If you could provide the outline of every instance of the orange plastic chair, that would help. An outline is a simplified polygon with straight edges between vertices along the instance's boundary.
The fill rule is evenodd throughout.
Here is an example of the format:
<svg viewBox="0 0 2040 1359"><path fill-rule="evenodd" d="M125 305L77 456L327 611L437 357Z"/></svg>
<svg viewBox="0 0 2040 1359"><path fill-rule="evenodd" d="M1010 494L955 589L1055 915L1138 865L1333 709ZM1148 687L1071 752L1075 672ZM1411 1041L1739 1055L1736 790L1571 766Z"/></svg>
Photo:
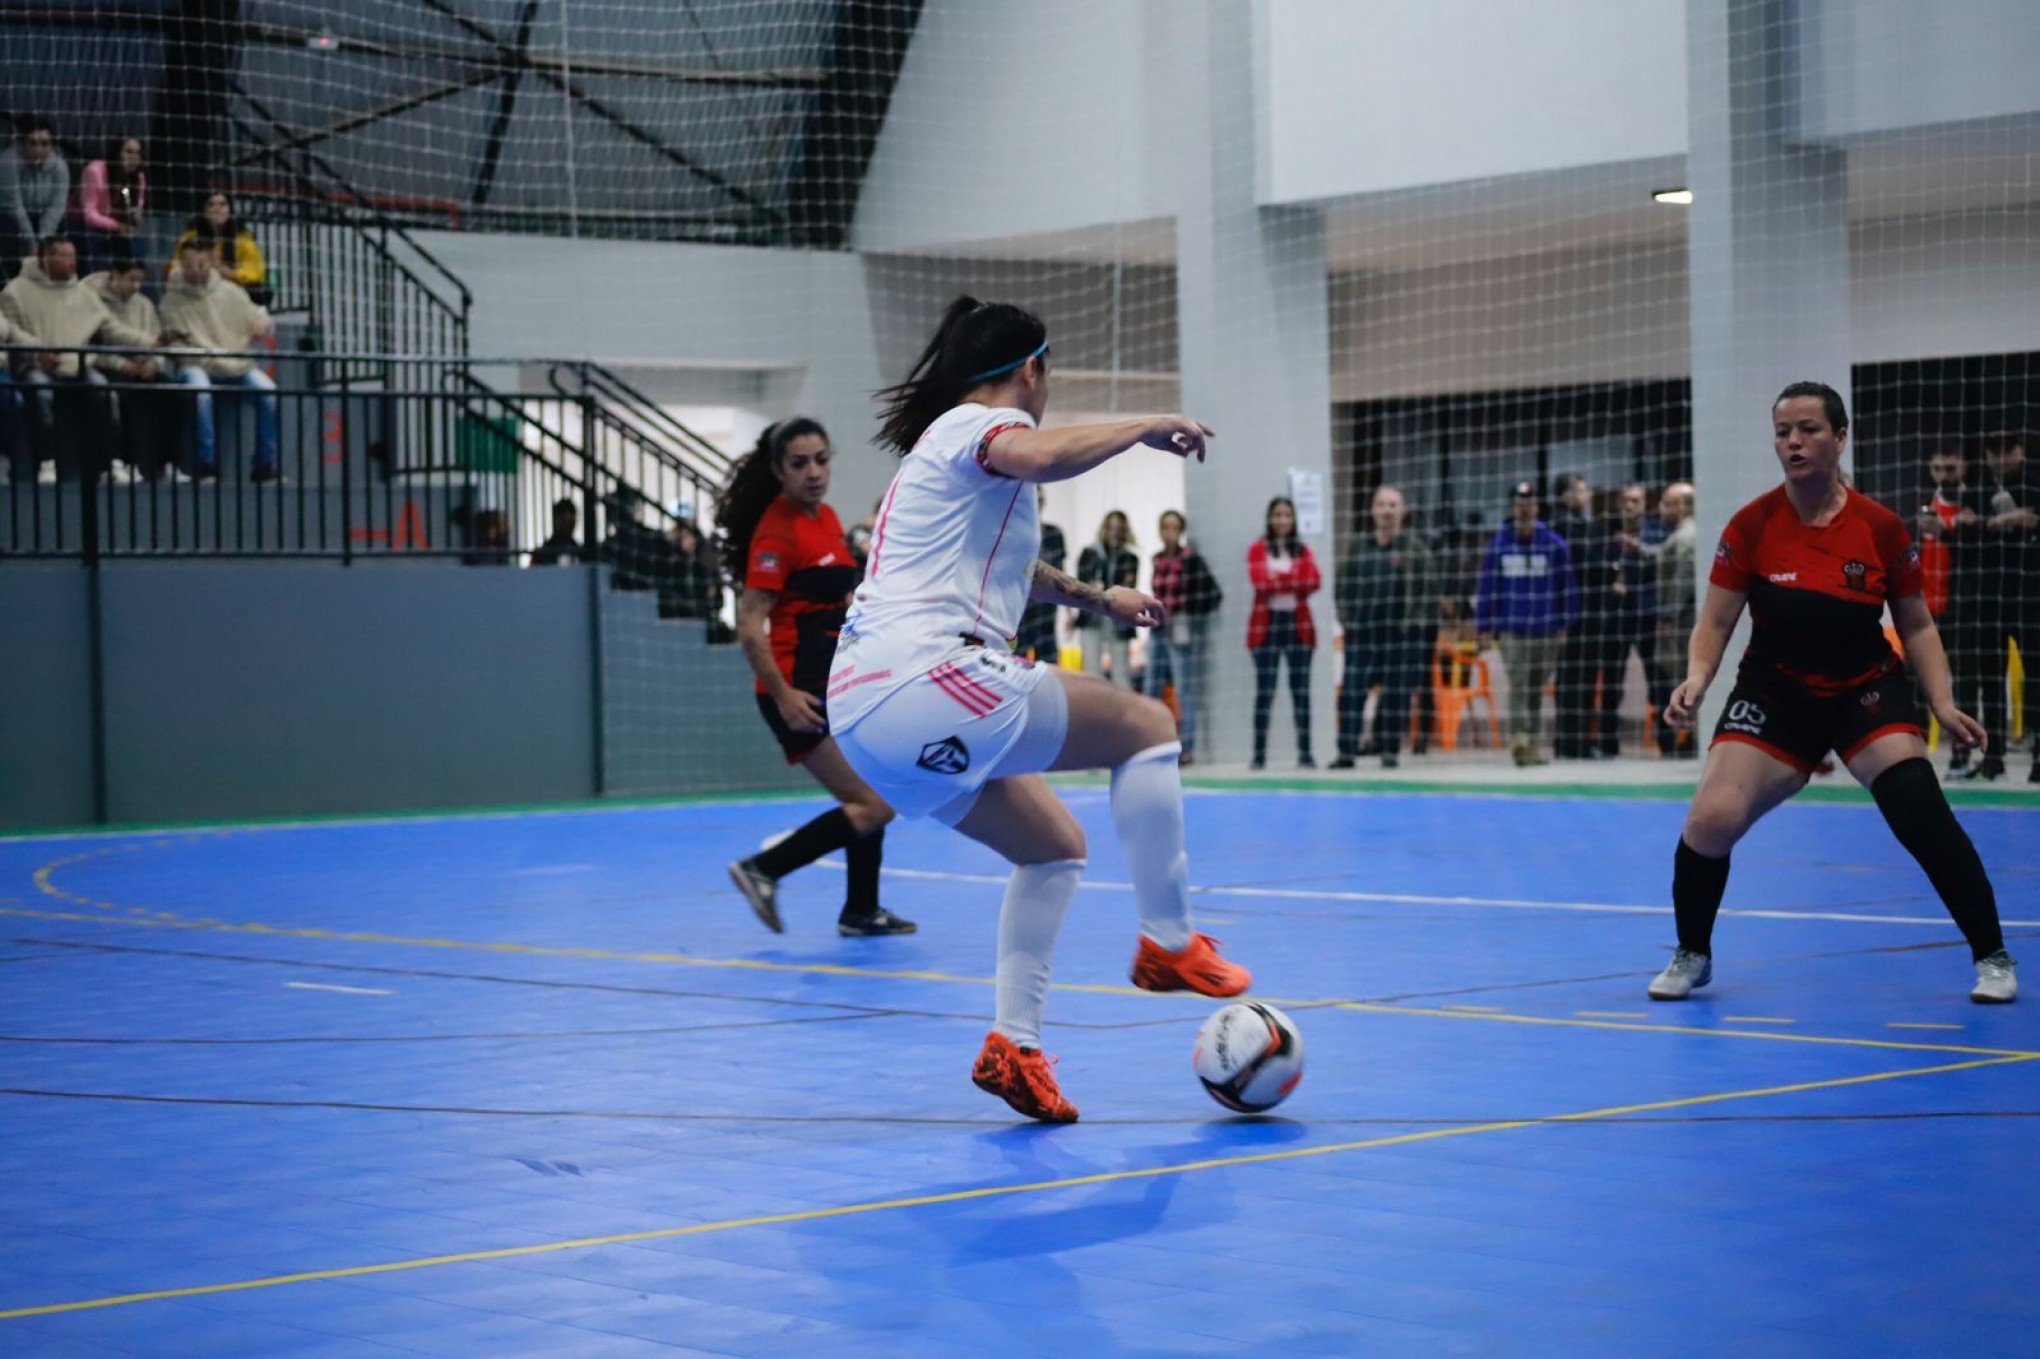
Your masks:
<svg viewBox="0 0 2040 1359"><path fill-rule="evenodd" d="M1485 704L1490 743L1498 748L1502 744L1496 704L1487 663L1473 647L1441 642L1433 652L1432 681L1437 727L1436 736L1441 749L1449 752L1456 749L1462 724L1474 703Z"/></svg>

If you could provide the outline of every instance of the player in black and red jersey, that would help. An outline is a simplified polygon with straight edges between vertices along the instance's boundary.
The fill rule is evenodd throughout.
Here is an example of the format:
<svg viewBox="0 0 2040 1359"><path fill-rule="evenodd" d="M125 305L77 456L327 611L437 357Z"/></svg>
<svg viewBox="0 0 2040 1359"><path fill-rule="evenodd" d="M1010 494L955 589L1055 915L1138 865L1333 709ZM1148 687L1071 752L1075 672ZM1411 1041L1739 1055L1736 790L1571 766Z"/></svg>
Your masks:
<svg viewBox="0 0 2040 1359"><path fill-rule="evenodd" d="M728 869L732 879L767 928L784 932L776 896L778 880L838 848L846 851L849 890L837 924L842 936L907 935L917 926L886 911L878 901L884 827L895 813L851 767L828 732L824 699L840 626L862 574L834 511L826 503L832 454L826 430L812 418L794 417L769 427L733 472L716 505L723 567L740 593L737 609L737 637L757 677L757 707L790 762L802 765L841 805Z"/></svg>
<svg viewBox="0 0 2040 1359"><path fill-rule="evenodd" d="M1680 947L1648 989L1653 1000L1680 1000L1711 980L1711 930L1726 886L1731 849L1756 820L1797 792L1831 749L1870 792L1898 840L1919 862L1971 947L1977 971L1972 1000L2000 1004L2016 998L2015 962L2005 950L1993 890L1973 843L1953 815L1925 753L1923 714L1903 662L1882 631L1887 603L1930 710L1959 746L1983 744L1982 725L1954 705L1948 661L1922 593L1919 553L1898 516L1847 486L1839 465L1849 428L1844 402L1830 386L1807 382L1788 386L1773 404L1774 445L1785 483L1738 510L1721 537L1706 598L1690 642L1688 673L1666 704L1670 722L1689 726L1746 602L1752 615L1752 635L1677 847L1673 893Z"/></svg>

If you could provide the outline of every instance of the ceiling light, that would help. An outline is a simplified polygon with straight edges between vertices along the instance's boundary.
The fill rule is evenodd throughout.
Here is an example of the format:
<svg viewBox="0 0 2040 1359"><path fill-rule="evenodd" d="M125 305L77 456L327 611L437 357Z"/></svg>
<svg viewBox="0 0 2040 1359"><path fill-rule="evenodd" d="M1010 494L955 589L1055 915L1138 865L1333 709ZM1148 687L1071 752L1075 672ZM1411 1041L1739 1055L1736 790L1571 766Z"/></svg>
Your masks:
<svg viewBox="0 0 2040 1359"><path fill-rule="evenodd" d="M1686 188L1657 189L1652 195L1654 201L1661 204L1676 205L1690 205L1693 200L1692 190Z"/></svg>

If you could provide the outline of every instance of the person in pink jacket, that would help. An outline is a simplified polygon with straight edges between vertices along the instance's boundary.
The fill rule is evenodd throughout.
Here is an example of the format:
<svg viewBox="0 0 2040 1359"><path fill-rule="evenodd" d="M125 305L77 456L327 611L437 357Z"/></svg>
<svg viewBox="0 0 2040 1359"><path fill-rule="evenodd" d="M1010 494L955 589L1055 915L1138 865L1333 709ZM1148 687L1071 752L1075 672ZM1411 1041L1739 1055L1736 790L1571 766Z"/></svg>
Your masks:
<svg viewBox="0 0 2040 1359"><path fill-rule="evenodd" d="M144 164L144 148L141 139L129 136L116 139L105 158L90 162L81 174L77 191L77 212L82 223L88 272L107 269L116 257L136 256L148 187Z"/></svg>
<svg viewBox="0 0 2040 1359"><path fill-rule="evenodd" d="M1248 547L1248 570L1254 597L1247 636L1256 671L1252 769L1264 769L1268 729L1278 670L1286 657L1293 705L1299 768L1316 768L1311 752L1309 674L1316 638L1307 598L1319 589L1323 579L1313 554L1297 535L1295 506L1287 496L1277 496L1268 504L1264 536Z"/></svg>

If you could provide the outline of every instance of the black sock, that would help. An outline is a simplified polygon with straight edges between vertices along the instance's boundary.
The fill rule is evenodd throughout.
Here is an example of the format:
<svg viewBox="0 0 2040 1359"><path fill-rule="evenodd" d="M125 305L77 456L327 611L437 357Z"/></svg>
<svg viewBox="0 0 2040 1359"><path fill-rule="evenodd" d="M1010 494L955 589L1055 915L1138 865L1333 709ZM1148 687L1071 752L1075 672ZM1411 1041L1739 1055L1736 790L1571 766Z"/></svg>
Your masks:
<svg viewBox="0 0 2040 1359"><path fill-rule="evenodd" d="M1994 891L1972 841L1953 814L1931 764L1921 756L1891 766L1870 783L1870 792L1897 839L1917 860L1979 960L2004 947Z"/></svg>
<svg viewBox="0 0 2040 1359"><path fill-rule="evenodd" d="M1730 856L1712 858L1702 855L1688 845L1682 836L1676 849L1673 894L1679 947L1711 957L1711 932L1724 893L1729 872Z"/></svg>
<svg viewBox="0 0 2040 1359"><path fill-rule="evenodd" d="M848 885L846 900L842 913L845 918L868 916L877 912L884 831L880 828L853 842L847 847Z"/></svg>
<svg viewBox="0 0 2040 1359"><path fill-rule="evenodd" d="M782 878L833 851L849 846L859 837L844 809L837 807L803 825L784 840L752 856L750 861L758 870L775 879Z"/></svg>

